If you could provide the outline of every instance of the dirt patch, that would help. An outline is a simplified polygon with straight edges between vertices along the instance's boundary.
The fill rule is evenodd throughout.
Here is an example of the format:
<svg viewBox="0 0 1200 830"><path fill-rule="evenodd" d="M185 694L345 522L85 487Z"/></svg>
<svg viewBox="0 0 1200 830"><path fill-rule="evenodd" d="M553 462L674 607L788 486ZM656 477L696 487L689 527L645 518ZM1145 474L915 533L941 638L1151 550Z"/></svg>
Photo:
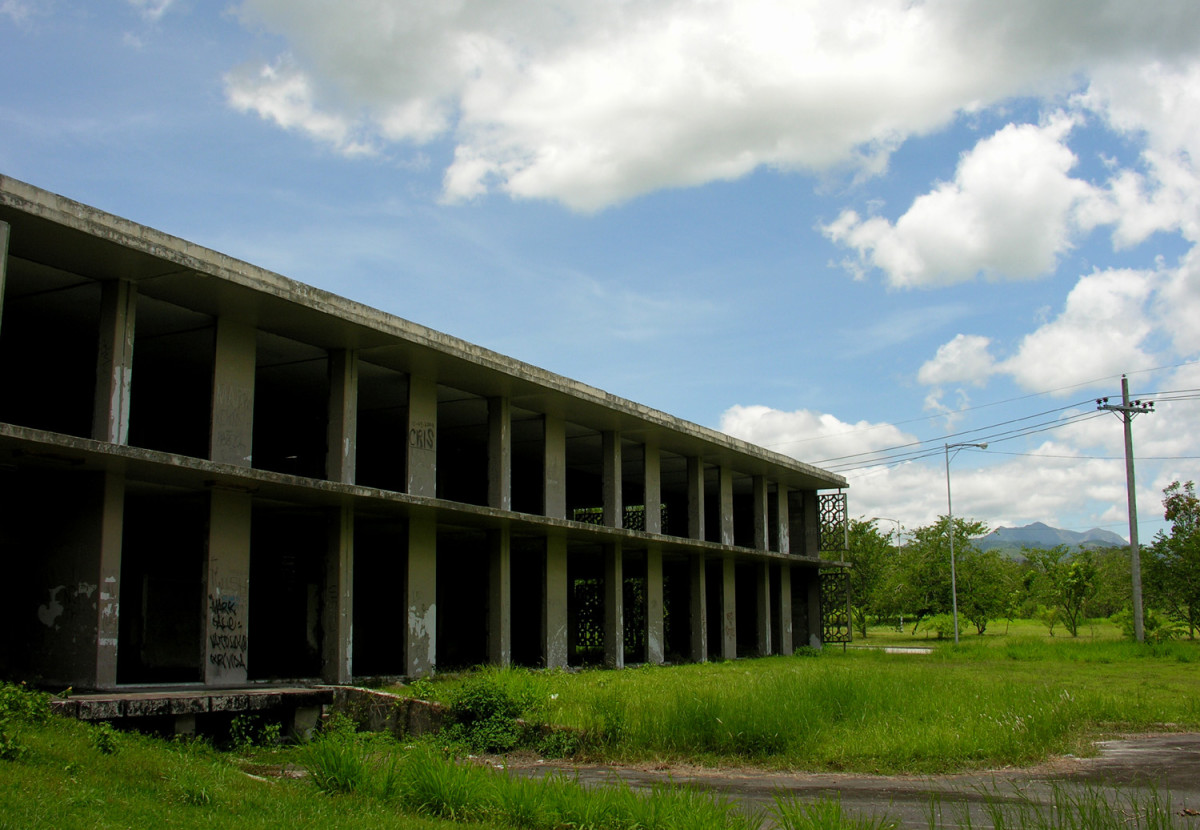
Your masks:
<svg viewBox="0 0 1200 830"><path fill-rule="evenodd" d="M576 779L586 787L621 782L640 791L664 784L701 787L735 800L748 810L764 809L772 805L778 792L809 801L828 796L839 797L847 810L867 815L888 815L906 828L928 828L931 800L938 800L948 821L940 826L955 826L952 817L969 808L977 826L987 826L982 807L986 800L1030 801L1050 805L1056 786L1077 785L1109 792L1170 794L1172 809L1184 826L1200 826L1200 733L1165 733L1125 736L1096 743L1098 754L1088 758L1064 757L1030 768L1009 768L951 775L901 776L761 770L756 768L708 768L680 765L572 764L526 756L486 759L488 763L527 777L558 773Z"/></svg>

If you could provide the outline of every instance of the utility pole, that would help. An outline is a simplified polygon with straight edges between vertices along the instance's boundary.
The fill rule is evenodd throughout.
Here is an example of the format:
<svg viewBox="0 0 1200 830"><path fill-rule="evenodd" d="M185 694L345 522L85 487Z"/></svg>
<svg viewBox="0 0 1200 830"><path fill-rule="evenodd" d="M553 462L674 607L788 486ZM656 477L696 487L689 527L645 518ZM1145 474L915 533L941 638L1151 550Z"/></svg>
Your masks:
<svg viewBox="0 0 1200 830"><path fill-rule="evenodd" d="M1109 405L1107 396L1096 401L1098 409L1118 413L1123 420L1124 432L1131 561L1133 610L1135 639L1139 642L1144 642L1144 629L1140 559L1136 505L1134 460L1131 425L1133 417L1139 414L1155 411L1153 401L1130 401L1127 376L1122 375L1122 405Z"/></svg>

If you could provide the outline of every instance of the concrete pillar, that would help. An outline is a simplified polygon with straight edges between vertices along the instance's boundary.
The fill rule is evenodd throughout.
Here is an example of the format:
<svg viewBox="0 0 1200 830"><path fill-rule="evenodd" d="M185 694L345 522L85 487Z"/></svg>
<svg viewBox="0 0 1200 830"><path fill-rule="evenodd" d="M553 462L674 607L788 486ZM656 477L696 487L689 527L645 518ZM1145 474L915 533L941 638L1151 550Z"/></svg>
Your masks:
<svg viewBox="0 0 1200 830"><path fill-rule="evenodd" d="M488 533L489 557L488 609L488 660L493 665L505 667L511 665L512 641L511 541L510 529L506 526Z"/></svg>
<svg viewBox="0 0 1200 830"><path fill-rule="evenodd" d="M129 418L137 295L137 287L127 280L111 280L101 284L101 309L98 340L97 368L92 427L92 436L94 440L123 445L128 443Z"/></svg>
<svg viewBox="0 0 1200 830"><path fill-rule="evenodd" d="M406 456L407 480L406 492L413 495L435 497L437 481L437 384L432 379L416 375L409 375L408 438Z"/></svg>
<svg viewBox="0 0 1200 830"><path fill-rule="evenodd" d="M606 527L623 528L622 476L622 458L620 433L613 431L604 431L602 435L602 480L603 522Z"/></svg>
<svg viewBox="0 0 1200 830"><path fill-rule="evenodd" d="M544 432L544 466L543 511L544 515L551 518L566 518L566 452L565 423L561 417L548 414L543 418Z"/></svg>
<svg viewBox="0 0 1200 830"><path fill-rule="evenodd" d="M819 650L822 646L822 637L823 629L821 615L820 586L819 572L815 569L806 570L807 593L808 645Z"/></svg>
<svg viewBox="0 0 1200 830"><path fill-rule="evenodd" d="M497 397L488 399L489 442L488 447L488 506L504 510L512 510L512 444L511 403L508 398Z"/></svg>
<svg viewBox="0 0 1200 830"><path fill-rule="evenodd" d="M355 484L356 460L358 379L359 371L358 353L352 350L339 349L331 351L329 357L330 392L327 443L326 478L331 481L349 484Z"/></svg>
<svg viewBox="0 0 1200 830"><path fill-rule="evenodd" d="M206 685L224 686L245 684L247 680L247 664L249 648L249 586L251 523L251 497L248 493L215 488L210 491L210 507L204 577L206 610L203 641L204 681Z"/></svg>
<svg viewBox="0 0 1200 830"><path fill-rule="evenodd" d="M652 664L662 664L665 660L665 645L662 556L661 548L657 545L650 545L646 552L646 582L645 586L646 600L646 661Z"/></svg>
<svg viewBox="0 0 1200 830"><path fill-rule="evenodd" d="M689 588L690 658L694 663L706 662L708 657L707 632L707 610L706 563L702 554L689 557Z"/></svg>
<svg viewBox="0 0 1200 830"><path fill-rule="evenodd" d="M687 482L688 538L695 540L704 540L705 536L704 493L704 467L702 458L692 456L687 458Z"/></svg>
<svg viewBox="0 0 1200 830"><path fill-rule="evenodd" d="M643 483L645 514L645 532L659 534L663 532L662 525L661 468L659 447L649 443L644 446L643 465Z"/></svg>
<svg viewBox="0 0 1200 830"><path fill-rule="evenodd" d="M800 497L792 501L799 501L799 511L793 511L791 536L792 544L792 552L798 555L814 558L819 557L820 539L820 526L818 496L817 491L805 490L793 495Z"/></svg>
<svg viewBox="0 0 1200 830"><path fill-rule="evenodd" d="M409 517L406 591L407 621L405 655L406 673L413 678L431 674L436 668L436 648L437 626L436 597L437 534L436 519L431 515L418 514Z"/></svg>
<svg viewBox="0 0 1200 830"><path fill-rule="evenodd" d="M764 562L755 564L757 599L756 640L757 651L760 656L766 656L772 654L771 622L771 592L770 565Z"/></svg>
<svg viewBox="0 0 1200 830"><path fill-rule="evenodd" d="M777 512L776 517L776 533L778 541L778 552L786 554L790 553L790 541L789 532L790 528L788 488L780 482L777 486L776 497Z"/></svg>
<svg viewBox="0 0 1200 830"><path fill-rule="evenodd" d="M122 474L104 473L101 511L96 614L96 654L95 687L100 688L115 688L117 681L117 665L119 626L120 582L123 535L123 521L125 480Z"/></svg>
<svg viewBox="0 0 1200 830"><path fill-rule="evenodd" d="M722 581L721 590L721 634L722 638L720 654L722 659L731 660L737 658L736 589L736 571L735 560L731 557L723 557L722 562L721 577Z"/></svg>
<svg viewBox="0 0 1200 830"><path fill-rule="evenodd" d="M623 561L622 545L618 542L604 545L604 575L603 584L604 620L604 661L606 666L617 669L624 668Z"/></svg>
<svg viewBox="0 0 1200 830"><path fill-rule="evenodd" d="M733 546L735 538L734 529L733 484L732 470L722 465L719 469L719 527L721 544Z"/></svg>
<svg viewBox="0 0 1200 830"><path fill-rule="evenodd" d="M7 257L10 234L10 224L0 221L0 324L3 319L4 298L6 281L7 265Z"/></svg>
<svg viewBox="0 0 1200 830"><path fill-rule="evenodd" d="M765 551L769 549L768 481L765 476L758 475L753 477L753 533L755 549Z"/></svg>
<svg viewBox="0 0 1200 830"><path fill-rule="evenodd" d="M328 683L349 684L353 675L353 648L352 633L353 611L354 525L354 509L350 503L330 512L328 519L328 540L326 556L325 590L322 611L323 648L322 663L322 678Z"/></svg>
<svg viewBox="0 0 1200 830"><path fill-rule="evenodd" d="M215 462L247 467L252 466L252 450L256 355L256 333L253 326L225 317L217 319L215 350L210 441L210 459Z"/></svg>
<svg viewBox="0 0 1200 830"><path fill-rule="evenodd" d="M791 655L793 651L793 632L791 566L785 562L780 564L780 579L777 587L779 608L780 630L780 640L777 646L779 653L783 655Z"/></svg>
<svg viewBox="0 0 1200 830"><path fill-rule="evenodd" d="M543 636L543 658L545 667L550 668L566 667L568 663L568 599L567 546L565 537L551 536L546 539L546 555L545 559L542 626Z"/></svg>

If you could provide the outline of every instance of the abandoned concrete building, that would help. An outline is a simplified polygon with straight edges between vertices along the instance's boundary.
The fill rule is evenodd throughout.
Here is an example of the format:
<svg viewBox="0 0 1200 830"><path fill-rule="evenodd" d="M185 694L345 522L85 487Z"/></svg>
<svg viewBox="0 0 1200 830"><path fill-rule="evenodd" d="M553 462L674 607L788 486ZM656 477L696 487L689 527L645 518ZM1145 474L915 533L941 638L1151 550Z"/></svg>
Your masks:
<svg viewBox="0 0 1200 830"><path fill-rule="evenodd" d="M1 607L0 676L50 686L103 690L150 686L230 688L253 683L346 682L367 677L425 675L438 669L487 663L549 666L702 660L782 652L822 641L821 526L845 521L844 478L19 182L0 176L0 556L10 588Z"/></svg>

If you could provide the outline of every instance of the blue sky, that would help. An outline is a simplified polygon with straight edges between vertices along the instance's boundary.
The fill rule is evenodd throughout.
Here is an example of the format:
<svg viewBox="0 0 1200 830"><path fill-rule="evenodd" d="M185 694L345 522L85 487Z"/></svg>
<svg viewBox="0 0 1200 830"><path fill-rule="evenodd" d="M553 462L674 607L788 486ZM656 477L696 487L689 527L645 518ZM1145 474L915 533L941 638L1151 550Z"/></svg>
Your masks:
<svg viewBox="0 0 1200 830"><path fill-rule="evenodd" d="M1135 421L1142 539L1161 529L1160 490L1175 479L1200 479L1200 252L1200 19L1191 3L901 0L557 3L466 0L434 4L372 0L236 0L224 5L185 0L0 0L0 172L668 412L845 473L854 515L886 516L914 528L945 512L944 442L990 442L987 453L966 449L954 459L955 511L997 526L1043 521L1065 528L1127 530L1120 421L1111 415L1090 419L1096 396L1118 394L1124 372L1137 396L1163 392L1156 412ZM890 449L915 443L930 455L905 460ZM1030 436L997 434L1037 425Z"/></svg>

